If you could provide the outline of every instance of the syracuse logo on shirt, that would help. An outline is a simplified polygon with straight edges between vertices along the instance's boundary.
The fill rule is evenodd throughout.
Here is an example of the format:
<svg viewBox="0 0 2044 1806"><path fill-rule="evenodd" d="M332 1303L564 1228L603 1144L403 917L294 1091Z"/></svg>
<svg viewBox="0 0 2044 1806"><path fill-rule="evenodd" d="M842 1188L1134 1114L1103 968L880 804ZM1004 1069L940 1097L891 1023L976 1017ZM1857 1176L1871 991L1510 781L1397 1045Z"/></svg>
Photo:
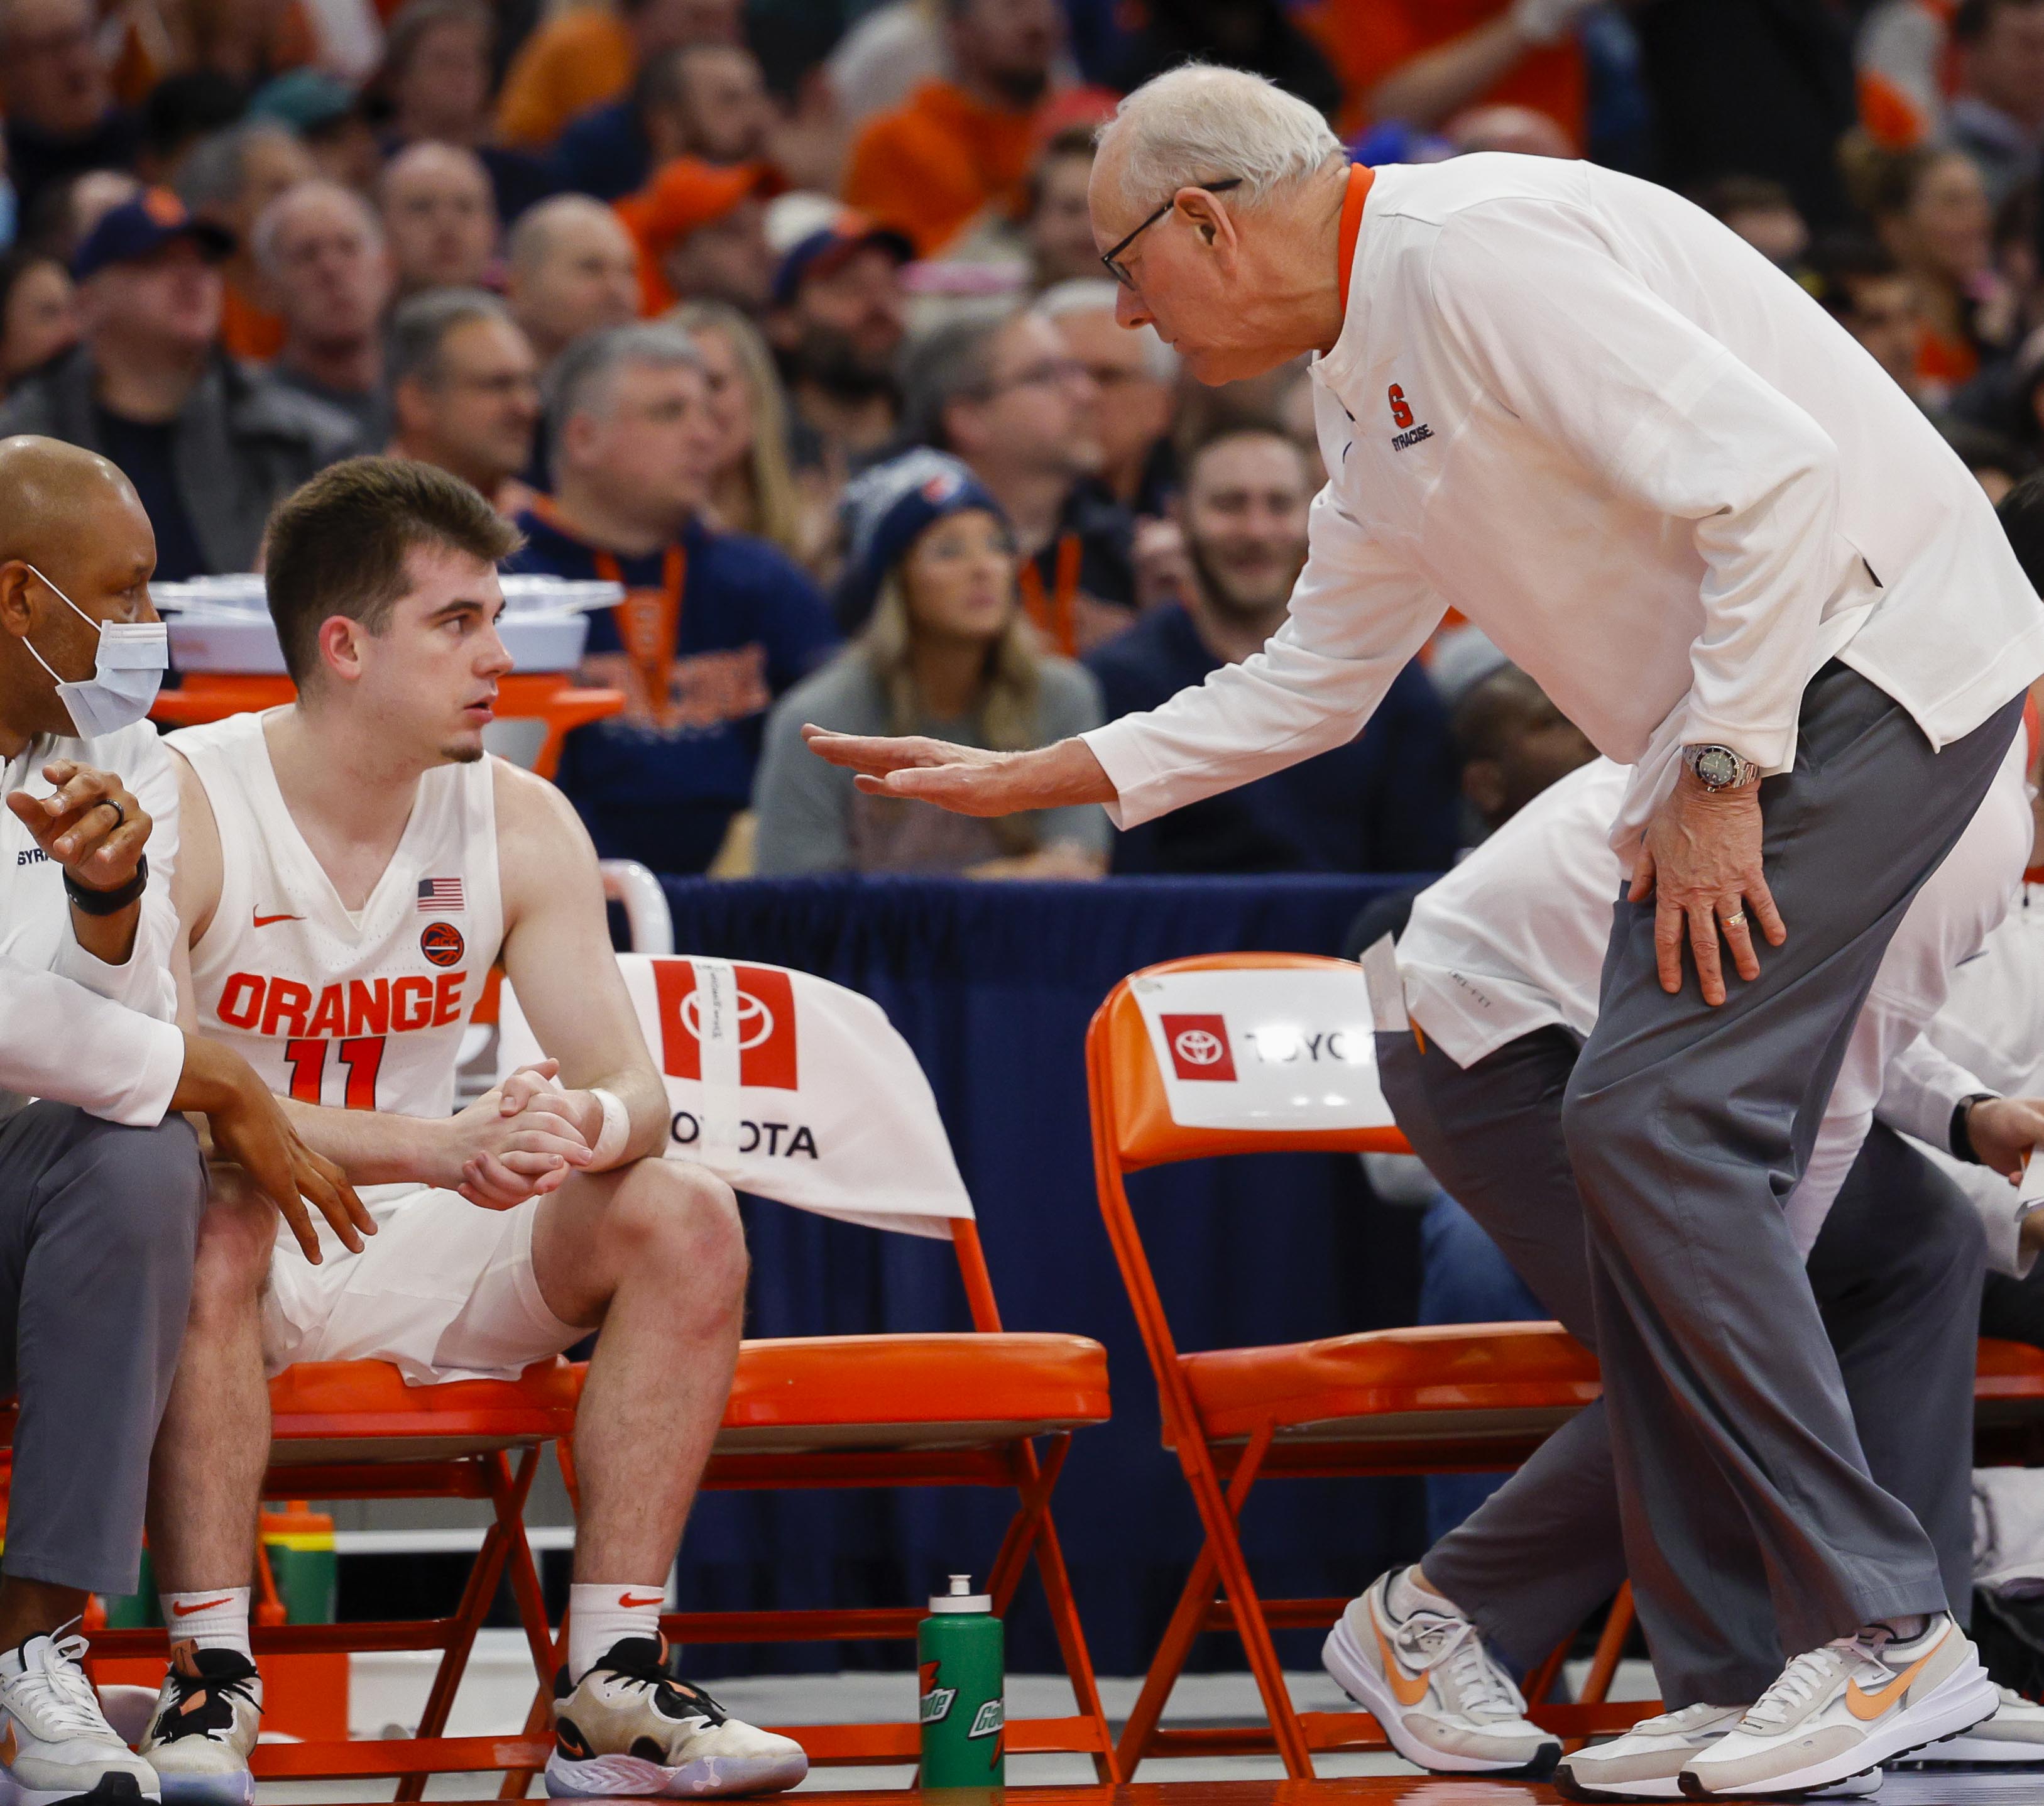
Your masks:
<svg viewBox="0 0 2044 1806"><path fill-rule="evenodd" d="M1391 440L1394 450L1400 452L1433 436L1430 425L1424 423L1416 424L1416 417L1400 386L1394 383L1388 390L1388 400L1394 425L1401 429Z"/></svg>
<svg viewBox="0 0 2044 1806"><path fill-rule="evenodd" d="M740 1082L743 1086L798 1089L796 1012L791 978L785 972L737 963L732 968L736 985L736 1028L740 1051ZM654 962L663 1070L670 1077L700 1082L702 1077L701 1027L704 997L693 962L678 958Z"/></svg>

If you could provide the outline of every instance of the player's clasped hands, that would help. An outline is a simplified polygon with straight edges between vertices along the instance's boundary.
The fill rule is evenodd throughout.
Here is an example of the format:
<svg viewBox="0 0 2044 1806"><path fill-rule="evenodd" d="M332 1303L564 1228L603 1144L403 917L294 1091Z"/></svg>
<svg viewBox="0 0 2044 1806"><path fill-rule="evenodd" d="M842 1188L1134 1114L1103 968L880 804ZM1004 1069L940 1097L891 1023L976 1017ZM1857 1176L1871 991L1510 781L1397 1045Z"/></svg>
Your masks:
<svg viewBox="0 0 2044 1806"><path fill-rule="evenodd" d="M555 1190L572 1173L586 1167L593 1157L590 1141L580 1124L582 1112L574 1097L558 1085L558 1062L549 1059L517 1070L448 1123L459 1176L447 1186L480 1208L501 1210Z"/></svg>

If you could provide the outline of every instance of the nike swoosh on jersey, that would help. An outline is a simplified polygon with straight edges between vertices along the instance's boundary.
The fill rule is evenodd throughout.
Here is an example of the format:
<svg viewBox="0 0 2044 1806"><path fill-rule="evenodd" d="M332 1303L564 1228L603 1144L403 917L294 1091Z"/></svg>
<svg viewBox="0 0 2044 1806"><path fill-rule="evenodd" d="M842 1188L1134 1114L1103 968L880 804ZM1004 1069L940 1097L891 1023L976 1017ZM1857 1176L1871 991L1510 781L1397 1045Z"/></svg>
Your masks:
<svg viewBox="0 0 2044 1806"><path fill-rule="evenodd" d="M1407 1677L1380 1628L1373 1622L1372 1627L1379 1647L1381 1662L1393 1693L1401 1704L1412 1708L1424 1700L1431 1683L1428 1676Z"/></svg>
<svg viewBox="0 0 2044 1806"><path fill-rule="evenodd" d="M1861 1689L1856 1679L1849 1683L1845 1702L1854 1718L1868 1722L1880 1717L1900 1701L1917 1673L1943 1644L1942 1638L1938 1644L1919 1658L1878 1693L1869 1696Z"/></svg>
<svg viewBox="0 0 2044 1806"><path fill-rule="evenodd" d="M301 915L286 913L264 915L252 912L253 927L258 928L281 921L304 920Z"/></svg>

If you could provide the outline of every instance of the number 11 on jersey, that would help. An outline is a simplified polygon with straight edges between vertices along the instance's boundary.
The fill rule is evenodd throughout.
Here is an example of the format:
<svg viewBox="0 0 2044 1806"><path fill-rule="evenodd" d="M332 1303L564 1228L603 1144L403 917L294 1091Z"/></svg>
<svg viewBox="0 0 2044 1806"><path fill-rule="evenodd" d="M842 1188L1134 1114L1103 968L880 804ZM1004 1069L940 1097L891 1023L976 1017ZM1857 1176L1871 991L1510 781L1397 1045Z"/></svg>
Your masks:
<svg viewBox="0 0 2044 1806"><path fill-rule="evenodd" d="M378 1108L375 1091L386 1037L347 1039L337 1043L338 1059L346 1074L341 1108L373 1111ZM328 1102L323 1094L328 1050L332 1043L325 1039L306 1038L288 1040L284 1055L291 1072L289 1095L296 1101L313 1105Z"/></svg>

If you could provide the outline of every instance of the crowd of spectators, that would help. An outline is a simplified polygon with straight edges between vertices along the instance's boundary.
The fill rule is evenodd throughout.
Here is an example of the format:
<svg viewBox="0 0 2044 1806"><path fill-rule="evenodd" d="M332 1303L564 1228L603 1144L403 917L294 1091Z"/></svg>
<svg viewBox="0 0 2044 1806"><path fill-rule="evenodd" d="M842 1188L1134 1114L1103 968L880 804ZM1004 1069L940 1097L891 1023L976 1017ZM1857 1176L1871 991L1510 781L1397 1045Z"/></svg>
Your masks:
<svg viewBox="0 0 2044 1806"><path fill-rule="evenodd" d="M1190 56L1257 68L1325 110L1365 161L1429 160L1486 151L1593 158L1685 190L1808 290L1938 423L1985 486L2005 489L2044 455L2044 0L7 0L0 11L0 432L42 432L102 450L132 476L155 524L163 579L255 568L271 504L328 462L368 448L430 461L475 486L525 534L517 568L619 582L626 600L592 619L584 677L624 690L626 711L572 736L560 777L602 849L670 873L941 870L985 876L1439 870L1587 748L1486 642L1451 617L1350 745L1125 836L1091 810L989 826L867 798L801 751L801 722L1021 747L1154 704L1254 650L1282 624L1324 469L1304 367L1208 391L1151 332L1122 329L1086 215L1093 130L1128 87Z"/></svg>

